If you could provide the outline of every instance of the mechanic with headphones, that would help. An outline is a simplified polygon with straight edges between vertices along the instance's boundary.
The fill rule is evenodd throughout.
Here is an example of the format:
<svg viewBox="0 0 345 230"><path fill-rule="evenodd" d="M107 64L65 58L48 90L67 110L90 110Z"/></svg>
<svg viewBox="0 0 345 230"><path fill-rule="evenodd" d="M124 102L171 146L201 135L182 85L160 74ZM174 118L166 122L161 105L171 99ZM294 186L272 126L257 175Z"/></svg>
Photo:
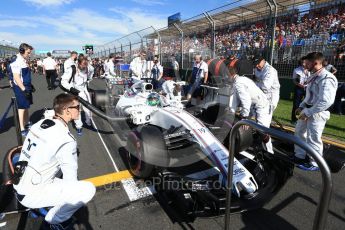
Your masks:
<svg viewBox="0 0 345 230"><path fill-rule="evenodd" d="M16 56L12 61L10 65L11 73L13 77L13 89L17 102L18 108L19 122L22 136L26 136L29 130L25 128L29 121L29 110L30 106L33 102L32 93L34 89L31 83L31 71L28 64L28 59L33 49L33 47L23 42L19 47L19 52Z"/></svg>
<svg viewBox="0 0 345 230"><path fill-rule="evenodd" d="M246 119L254 116L257 123L266 127L269 127L271 122L270 108L270 104L266 96L262 91L254 82L254 81L247 77L238 75L238 69L234 66L228 66L229 74L230 79L229 80L232 86L232 97L229 104L231 113L236 113L237 108L241 106L240 117L242 119ZM273 149L272 144L270 139L266 144L266 148L268 152L273 153Z"/></svg>
<svg viewBox="0 0 345 230"><path fill-rule="evenodd" d="M51 207L47 213L43 225L47 229L73 229L73 221L71 217L78 209L90 201L95 194L96 188L91 182L79 181L77 175L78 163L77 148L77 144L76 140L70 132L68 126L69 122L78 118L80 114L80 106L77 96L63 93L55 97L53 105L55 116L51 118L45 118L34 124L31 128L24 142L13 179L14 187L18 201L27 208L38 208ZM18 171L18 165L20 165L20 169Z"/></svg>
<svg viewBox="0 0 345 230"><path fill-rule="evenodd" d="M313 148L318 154L323 155L323 145L321 137L326 123L330 117L330 113L328 110L334 102L338 84L336 77L324 68L323 64L324 58L323 54L318 52L312 52L305 57L306 63L306 67L310 72L310 76L307 81L306 96L296 111L296 115L298 119L295 129L295 136L296 136L303 140ZM306 153L303 149L296 145L295 146L295 155L293 160L297 163L301 163L298 167L305 170L314 171L319 169L313 159L309 159L306 157Z"/></svg>

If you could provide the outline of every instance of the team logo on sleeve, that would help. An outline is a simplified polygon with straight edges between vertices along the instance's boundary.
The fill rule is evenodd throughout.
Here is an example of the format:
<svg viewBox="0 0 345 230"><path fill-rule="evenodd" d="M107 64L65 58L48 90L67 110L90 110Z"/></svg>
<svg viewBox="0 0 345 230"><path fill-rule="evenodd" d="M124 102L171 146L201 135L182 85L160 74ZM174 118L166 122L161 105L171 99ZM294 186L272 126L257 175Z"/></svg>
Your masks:
<svg viewBox="0 0 345 230"><path fill-rule="evenodd" d="M52 120L47 119L43 121L40 126L42 129L46 129L55 125L55 122Z"/></svg>

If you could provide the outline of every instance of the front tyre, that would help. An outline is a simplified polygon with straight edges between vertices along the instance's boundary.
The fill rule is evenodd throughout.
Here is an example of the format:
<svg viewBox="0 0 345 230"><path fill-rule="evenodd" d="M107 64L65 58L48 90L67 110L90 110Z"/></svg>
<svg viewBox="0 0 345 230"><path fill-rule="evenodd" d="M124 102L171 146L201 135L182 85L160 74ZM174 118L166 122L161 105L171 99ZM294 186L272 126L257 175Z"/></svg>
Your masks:
<svg viewBox="0 0 345 230"><path fill-rule="evenodd" d="M3 165L2 180L3 184L12 184L12 179L14 172L14 167L17 162L18 162L21 151L21 147L23 146L18 146L11 148L6 154L3 160Z"/></svg>
<svg viewBox="0 0 345 230"><path fill-rule="evenodd" d="M129 170L134 177L145 179L153 176L155 168L158 167L164 168L168 167L169 161L168 154L163 135L159 128L151 125L142 126L141 130L138 129L130 132L127 141L127 158Z"/></svg>

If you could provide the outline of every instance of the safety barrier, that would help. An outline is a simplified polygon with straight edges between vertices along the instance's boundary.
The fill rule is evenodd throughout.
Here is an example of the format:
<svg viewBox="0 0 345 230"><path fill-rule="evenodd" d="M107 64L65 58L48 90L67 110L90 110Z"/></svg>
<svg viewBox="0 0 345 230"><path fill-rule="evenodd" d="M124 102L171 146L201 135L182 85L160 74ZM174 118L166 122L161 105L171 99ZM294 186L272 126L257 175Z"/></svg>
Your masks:
<svg viewBox="0 0 345 230"><path fill-rule="evenodd" d="M283 140L290 143L295 144L302 148L306 151L308 155L314 159L320 169L322 177L322 189L321 189L319 201L313 224L313 230L320 230L325 228L328 210L331 196L332 186L331 172L324 158L320 155L307 144L296 137L292 135L276 130L267 128L257 124L253 121L247 120L241 120L235 124L231 131L230 136L230 147L229 154L227 186L226 204L225 225L225 229L228 230L230 229L230 216L231 194L231 187L233 174L233 168L235 149L235 144L236 135L240 127L245 125L249 126L255 130L269 135L275 138Z"/></svg>

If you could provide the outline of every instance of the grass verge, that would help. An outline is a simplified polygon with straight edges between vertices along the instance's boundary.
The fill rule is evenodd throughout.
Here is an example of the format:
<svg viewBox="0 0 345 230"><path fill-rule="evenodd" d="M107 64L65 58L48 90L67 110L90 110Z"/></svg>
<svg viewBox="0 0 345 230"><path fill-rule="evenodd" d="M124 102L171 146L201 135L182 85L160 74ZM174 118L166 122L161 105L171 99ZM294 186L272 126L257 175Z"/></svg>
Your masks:
<svg viewBox="0 0 345 230"><path fill-rule="evenodd" d="M330 138L339 140L345 142L345 115L340 116L342 115L331 114L331 118L327 121L325 130L324 131L323 135ZM286 100L280 100L277 108L274 113L273 117L281 123L285 125L294 126L291 122L292 101Z"/></svg>

